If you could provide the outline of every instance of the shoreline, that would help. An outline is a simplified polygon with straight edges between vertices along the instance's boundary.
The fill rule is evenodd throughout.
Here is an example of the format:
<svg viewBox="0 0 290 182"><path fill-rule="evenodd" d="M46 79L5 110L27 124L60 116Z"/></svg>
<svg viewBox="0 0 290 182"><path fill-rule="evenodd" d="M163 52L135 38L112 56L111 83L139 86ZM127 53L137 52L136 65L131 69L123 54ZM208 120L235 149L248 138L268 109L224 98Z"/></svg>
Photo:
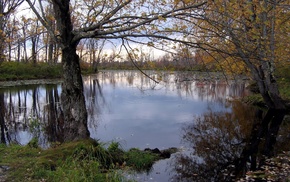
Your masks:
<svg viewBox="0 0 290 182"><path fill-rule="evenodd" d="M50 84L55 84L62 83L63 80L61 79L33 79L31 80L24 80L8 81L0 81L0 88L6 88L20 86L33 85Z"/></svg>

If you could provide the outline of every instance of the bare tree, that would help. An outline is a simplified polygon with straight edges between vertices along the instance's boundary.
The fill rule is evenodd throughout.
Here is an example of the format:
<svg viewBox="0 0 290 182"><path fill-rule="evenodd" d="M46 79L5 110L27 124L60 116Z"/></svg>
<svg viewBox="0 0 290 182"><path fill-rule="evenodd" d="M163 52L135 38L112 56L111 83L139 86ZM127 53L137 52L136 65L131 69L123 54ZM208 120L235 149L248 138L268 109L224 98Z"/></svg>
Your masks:
<svg viewBox="0 0 290 182"><path fill-rule="evenodd" d="M25 0L0 0L0 65L5 59L4 51L5 49L5 31L6 25L10 15L15 11L15 9Z"/></svg>
<svg viewBox="0 0 290 182"><path fill-rule="evenodd" d="M62 91L61 98L64 116L64 140L68 141L86 138L90 136L87 126L87 114L83 89L83 84L81 74L79 58L76 52L77 46L81 39L89 38L108 39L126 39L142 37L153 37L174 40L163 34L159 33L155 26L155 31L153 25L157 25L161 23L166 24L167 20L179 16L183 16L184 10L194 9L201 6L206 3L190 3L184 6L177 6L173 1L163 2L154 0L142 1L125 0L117 1L87 1L89 0L81 1L59 0L51 0L54 11L54 17L57 23L57 34L48 26L46 17L44 15L42 0L37 2L41 3L37 5L30 0L26 0L39 20L54 37L56 41L60 46L62 50L63 75L64 81L62 87Z"/></svg>

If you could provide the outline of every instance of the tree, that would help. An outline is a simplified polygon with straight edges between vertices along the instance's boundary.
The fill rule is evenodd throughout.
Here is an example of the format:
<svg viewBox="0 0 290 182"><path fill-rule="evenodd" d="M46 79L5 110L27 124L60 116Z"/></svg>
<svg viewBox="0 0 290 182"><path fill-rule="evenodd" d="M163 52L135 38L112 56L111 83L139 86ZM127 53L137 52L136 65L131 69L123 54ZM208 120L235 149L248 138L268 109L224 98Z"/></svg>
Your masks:
<svg viewBox="0 0 290 182"><path fill-rule="evenodd" d="M216 61L221 62L224 69L224 64L241 66L245 66L248 70L252 78L257 84L259 91L266 105L269 109L265 115L262 122L263 126L258 130L249 143L249 147L245 148L241 154L240 158L237 162L239 167L236 171L237 176L245 175L247 162L251 158L257 154L257 150L252 149L262 143L261 138L265 137L263 155L269 157L274 156L273 147L276 142L276 137L278 133L280 125L285 115L286 109L285 102L280 94L276 76L277 71L276 68L279 65L285 65L289 60L289 50L286 48L289 47L290 31L289 10L290 0L245 0L241 1L233 0L218 0L216 1L209 1L203 9L200 9L200 17L190 22L195 26L195 30L188 33L191 35L191 41L197 41L201 50L205 51L207 56L211 56Z"/></svg>
<svg viewBox="0 0 290 182"><path fill-rule="evenodd" d="M42 1L38 1L39 5L33 4L31 0L25 0L29 5L40 21L54 37L55 41L60 45L62 52L63 75L64 81L62 85L62 91L61 98L64 116L64 140L68 141L86 138L90 136L87 126L87 113L85 104L85 100L83 92L83 85L80 68L79 57L76 52L77 46L82 39L90 38L105 39L122 39L124 43L130 41L130 38L149 37L169 39L170 40L175 40L163 35L156 25L161 24L166 24L168 19L178 16L184 16L183 11L193 9L201 6L205 3L191 3L181 7L170 1L145 0L141 1L126 0L116 1L111 0L107 1L94 0L90 1L51 0L54 11L54 15L57 25L57 32L54 32L48 25L47 20L44 15L43 6Z"/></svg>
<svg viewBox="0 0 290 182"><path fill-rule="evenodd" d="M289 8L289 0L278 0L270 1L266 0L260 1L249 0L239 1L219 0L217 1L210 1L202 10L201 15L199 20L194 22L194 26L198 27L194 33L199 36L198 40L201 48L211 54L218 53L221 58L228 61L229 64L235 64L239 65L243 64L248 68L253 79L258 85L260 93L269 109L285 109L285 104L280 95L275 74L276 65L289 59L289 50L285 49L289 44L289 17ZM288 58L280 55L288 55ZM288 41L287 46L284 44ZM278 42L284 42L283 44Z"/></svg>
<svg viewBox="0 0 290 182"><path fill-rule="evenodd" d="M94 39L90 39L88 45L87 45L89 52L89 61L91 66L92 64L93 70L96 74L98 68L97 67L100 62L101 58L101 54L103 49L106 42L106 40L101 41Z"/></svg>
<svg viewBox="0 0 290 182"><path fill-rule="evenodd" d="M5 59L4 51L5 49L5 31L6 25L8 21L9 17L15 10L24 0L0 0L0 65Z"/></svg>

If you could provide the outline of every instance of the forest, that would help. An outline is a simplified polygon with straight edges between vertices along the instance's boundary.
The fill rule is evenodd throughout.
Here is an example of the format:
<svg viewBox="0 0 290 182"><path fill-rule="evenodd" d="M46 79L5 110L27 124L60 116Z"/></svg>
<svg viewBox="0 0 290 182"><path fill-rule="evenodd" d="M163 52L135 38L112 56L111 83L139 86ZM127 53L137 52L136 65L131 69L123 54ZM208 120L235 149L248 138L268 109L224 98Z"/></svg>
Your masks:
<svg viewBox="0 0 290 182"><path fill-rule="evenodd" d="M272 136L277 136L280 125L289 113L290 49L290 0L284 0L198 0L87 0L0 0L0 81L10 81L32 79L50 79L54 78L62 80L60 96L62 112L62 142L73 142L91 139L91 134L88 128L88 111L86 104L83 74L98 74L100 70L137 70L149 77L145 70L185 72L222 72L225 78L245 76L251 81L253 90L262 103L266 112L261 122L267 125L258 130L256 138L266 137L264 156L273 157L272 145L277 141ZM249 157L253 157L254 146L250 146L242 151L241 157L237 162L236 179L246 174L246 162ZM5 141L4 130L4 106L1 104L1 141ZM85 151L93 152L89 148L83 147ZM4 104L4 98L2 94L0 102ZM119 150L118 145L110 150ZM264 143L258 138L257 144ZM256 170L256 165L250 168ZM125 158L131 154L124 154Z"/></svg>

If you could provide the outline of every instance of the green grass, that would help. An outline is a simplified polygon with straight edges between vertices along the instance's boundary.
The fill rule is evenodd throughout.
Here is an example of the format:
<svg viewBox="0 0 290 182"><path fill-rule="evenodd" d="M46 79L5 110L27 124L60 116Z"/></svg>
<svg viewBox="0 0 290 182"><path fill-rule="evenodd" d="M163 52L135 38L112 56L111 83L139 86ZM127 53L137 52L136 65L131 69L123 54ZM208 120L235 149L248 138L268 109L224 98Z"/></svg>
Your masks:
<svg viewBox="0 0 290 182"><path fill-rule="evenodd" d="M29 63L9 62L4 62L0 64L0 80L4 81L9 80L16 80L31 79L35 79L56 78L60 78L62 73L62 70L61 65L50 65L47 63L43 63L33 64Z"/></svg>
<svg viewBox="0 0 290 182"><path fill-rule="evenodd" d="M156 161L158 158L159 157L155 154L150 153L145 151L141 151L138 149L134 148L132 149L131 149L125 154L127 165L134 167L134 169L138 171L143 171L141 170L147 169L147 171L149 171L155 160Z"/></svg>
<svg viewBox="0 0 290 182"><path fill-rule="evenodd" d="M8 146L0 145L0 166L10 166L7 175L7 181L65 181L69 182L88 181L112 182L123 181L128 181L121 175L128 170L149 171L155 161L159 158L154 154L136 149L125 151L120 147L119 143L112 142L107 148L105 144L101 144L93 140L88 140L59 144L54 144L51 148L44 150L35 145L35 140L32 140L27 146L23 146L12 144Z"/></svg>

